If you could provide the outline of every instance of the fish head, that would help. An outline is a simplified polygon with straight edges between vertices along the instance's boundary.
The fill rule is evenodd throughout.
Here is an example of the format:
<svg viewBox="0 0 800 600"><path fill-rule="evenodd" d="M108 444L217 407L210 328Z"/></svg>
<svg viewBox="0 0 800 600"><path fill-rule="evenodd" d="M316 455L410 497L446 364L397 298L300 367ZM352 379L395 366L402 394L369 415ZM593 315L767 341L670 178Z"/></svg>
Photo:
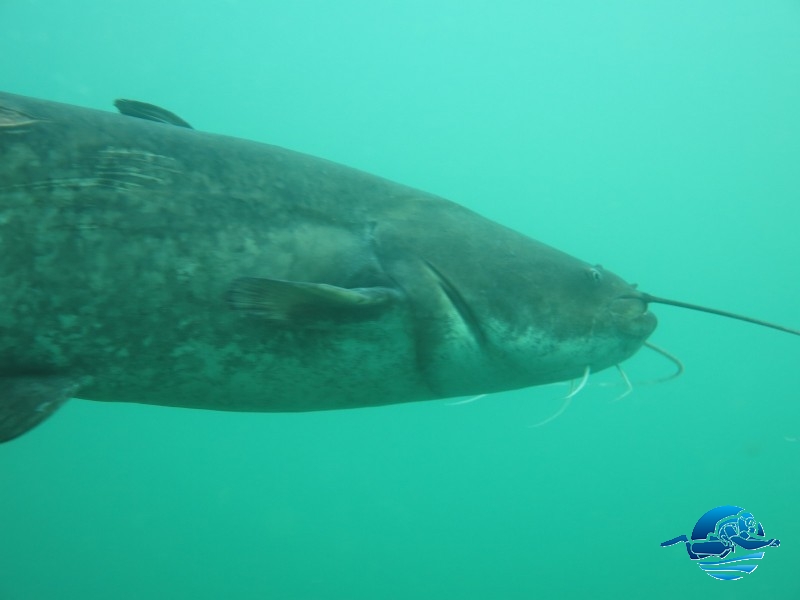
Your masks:
<svg viewBox="0 0 800 600"><path fill-rule="evenodd" d="M588 368L594 372L619 364L637 352L656 328L657 318L648 309L647 303L635 286L599 265L591 265L570 257L556 256L552 262L539 263L535 273L522 278L517 317L506 311L498 313L504 315L502 321L495 321L496 343L503 347L514 349L512 355L528 364L527 373L538 382L563 381L581 376Z"/></svg>

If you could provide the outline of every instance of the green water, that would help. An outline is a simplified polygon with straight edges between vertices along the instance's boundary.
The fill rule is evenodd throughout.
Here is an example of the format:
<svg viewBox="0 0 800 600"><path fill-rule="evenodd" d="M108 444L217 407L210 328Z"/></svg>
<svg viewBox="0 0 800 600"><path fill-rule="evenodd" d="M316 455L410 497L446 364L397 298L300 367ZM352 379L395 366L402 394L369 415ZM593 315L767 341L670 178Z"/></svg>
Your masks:
<svg viewBox="0 0 800 600"><path fill-rule="evenodd" d="M561 417L541 428L527 428L557 411L565 388L554 386L491 396L461 407L440 402L318 414L235 414L72 401L40 429L0 448L0 600L81 599L283 599L800 598L800 476L800 407L797 383L800 338L668 307L655 307L661 322L652 339L685 361L685 376L662 385L640 385L621 402L615 374L599 374ZM1 0L0 85L9 92L104 109L118 96L153 102L176 112L200 129L263 141L315 154L448 197L538 239L617 272L650 293L726 308L799 327L800 3L793 1L465 1L443 0L158 2ZM680 546L662 549L659 542L690 531L700 514L721 503L746 506L783 545L770 550L756 573L739 582L720 582L703 575ZM625 365L630 378L641 382L671 367L645 351Z"/></svg>

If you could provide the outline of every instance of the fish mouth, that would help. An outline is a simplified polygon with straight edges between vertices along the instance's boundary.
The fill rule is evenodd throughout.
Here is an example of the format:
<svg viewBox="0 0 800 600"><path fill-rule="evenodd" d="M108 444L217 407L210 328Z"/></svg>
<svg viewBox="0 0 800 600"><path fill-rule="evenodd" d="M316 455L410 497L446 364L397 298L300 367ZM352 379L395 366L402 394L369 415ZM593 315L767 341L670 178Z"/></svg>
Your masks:
<svg viewBox="0 0 800 600"><path fill-rule="evenodd" d="M657 324L657 318L648 309L648 304L643 297L627 295L616 298L611 303L609 309L617 327L625 334L645 340L654 330Z"/></svg>

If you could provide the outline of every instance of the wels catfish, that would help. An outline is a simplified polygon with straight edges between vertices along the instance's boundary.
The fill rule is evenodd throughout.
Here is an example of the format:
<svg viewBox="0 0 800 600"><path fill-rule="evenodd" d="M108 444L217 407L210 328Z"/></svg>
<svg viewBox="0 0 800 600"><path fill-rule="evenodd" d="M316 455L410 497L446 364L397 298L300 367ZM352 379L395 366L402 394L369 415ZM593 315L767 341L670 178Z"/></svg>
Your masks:
<svg viewBox="0 0 800 600"><path fill-rule="evenodd" d="M502 226L450 201L321 159L269 145L200 132L170 112L145 103L120 100L117 114L0 93L0 442L15 438L43 421L70 397L233 411L308 411L341 409L489 393L579 378L618 364L638 351L657 325L648 303L671 302L641 292L614 274Z"/></svg>

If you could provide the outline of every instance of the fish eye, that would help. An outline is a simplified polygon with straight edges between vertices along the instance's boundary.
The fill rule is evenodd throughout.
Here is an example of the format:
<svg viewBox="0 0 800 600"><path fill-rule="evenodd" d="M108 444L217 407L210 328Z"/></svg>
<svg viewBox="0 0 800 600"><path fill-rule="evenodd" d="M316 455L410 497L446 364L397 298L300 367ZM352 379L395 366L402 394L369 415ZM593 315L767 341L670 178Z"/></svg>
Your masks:
<svg viewBox="0 0 800 600"><path fill-rule="evenodd" d="M595 281L601 281L603 278L603 274L601 270L603 268L599 265L594 267L590 267L587 271L587 275Z"/></svg>

